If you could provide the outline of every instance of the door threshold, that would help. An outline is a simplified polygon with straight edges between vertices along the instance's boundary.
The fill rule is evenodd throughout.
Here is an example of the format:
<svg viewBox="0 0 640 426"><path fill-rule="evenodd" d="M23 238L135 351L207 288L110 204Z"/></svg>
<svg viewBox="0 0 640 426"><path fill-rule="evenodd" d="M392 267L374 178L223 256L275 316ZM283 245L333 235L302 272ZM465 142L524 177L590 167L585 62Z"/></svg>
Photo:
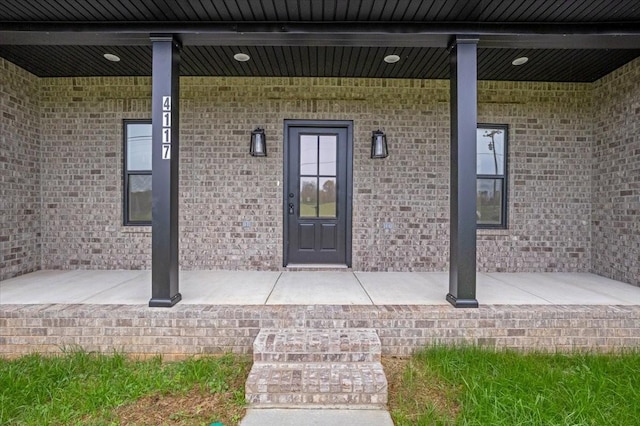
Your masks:
<svg viewBox="0 0 640 426"><path fill-rule="evenodd" d="M289 264L285 267L288 268L307 268L312 269L310 268L317 269L349 269L349 267L345 264Z"/></svg>

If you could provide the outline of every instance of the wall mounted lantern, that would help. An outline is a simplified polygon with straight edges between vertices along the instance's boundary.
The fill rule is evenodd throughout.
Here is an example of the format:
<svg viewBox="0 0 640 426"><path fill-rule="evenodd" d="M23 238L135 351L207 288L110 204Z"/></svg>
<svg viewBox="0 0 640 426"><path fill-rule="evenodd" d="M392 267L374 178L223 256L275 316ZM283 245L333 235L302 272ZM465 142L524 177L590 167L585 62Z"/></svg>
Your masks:
<svg viewBox="0 0 640 426"><path fill-rule="evenodd" d="M371 158L375 159L388 157L387 137L385 133L379 130L372 132L371 153Z"/></svg>
<svg viewBox="0 0 640 426"><path fill-rule="evenodd" d="M264 130L260 128L256 128L251 134L250 149L250 155L256 157L267 157L266 139L265 135Z"/></svg>

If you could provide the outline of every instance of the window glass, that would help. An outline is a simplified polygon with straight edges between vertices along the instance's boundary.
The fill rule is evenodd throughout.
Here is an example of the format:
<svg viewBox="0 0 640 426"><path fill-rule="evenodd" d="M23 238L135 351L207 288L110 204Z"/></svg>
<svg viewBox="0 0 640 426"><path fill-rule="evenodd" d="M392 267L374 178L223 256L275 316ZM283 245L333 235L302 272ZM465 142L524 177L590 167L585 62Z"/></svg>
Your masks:
<svg viewBox="0 0 640 426"><path fill-rule="evenodd" d="M142 175L130 175L128 181L129 186L128 191L128 220L134 222L151 221L152 195L152 176L148 174Z"/></svg>
<svg viewBox="0 0 640 426"><path fill-rule="evenodd" d="M152 169L152 127L150 123L127 123L126 129L127 145L127 170L132 171L144 171Z"/></svg>
<svg viewBox="0 0 640 426"><path fill-rule="evenodd" d="M477 129L477 174L482 175L504 175L505 165L504 167L505 158L504 154L505 150L505 146L504 142L505 136L505 128L496 128L484 127Z"/></svg>
<svg viewBox="0 0 640 426"><path fill-rule="evenodd" d="M317 196L318 192L317 181L317 177L300 177L300 200L299 213L300 217L318 217L318 204Z"/></svg>
<svg viewBox="0 0 640 426"><path fill-rule="evenodd" d="M300 135L300 175L317 175L318 171L318 137L315 135Z"/></svg>
<svg viewBox="0 0 640 426"><path fill-rule="evenodd" d="M123 221L125 225L150 225L152 214L152 129L151 120L125 120L123 134L124 138L123 145L124 159L123 182Z"/></svg>
<svg viewBox="0 0 640 426"><path fill-rule="evenodd" d="M500 225L502 222L503 179L477 179L477 224L483 224Z"/></svg>
<svg viewBox="0 0 640 426"><path fill-rule="evenodd" d="M508 129L507 125L493 124L478 125L476 136L477 156L476 164L477 184L476 212L478 228L507 228L507 177Z"/></svg>
<svg viewBox="0 0 640 426"><path fill-rule="evenodd" d="M320 185L319 200L319 216L324 217L336 217L336 180L335 176L330 178L320 178L319 181Z"/></svg>
<svg viewBox="0 0 640 426"><path fill-rule="evenodd" d="M336 176L337 154L337 137L334 135L329 135L325 136L319 136L319 174L326 176Z"/></svg>

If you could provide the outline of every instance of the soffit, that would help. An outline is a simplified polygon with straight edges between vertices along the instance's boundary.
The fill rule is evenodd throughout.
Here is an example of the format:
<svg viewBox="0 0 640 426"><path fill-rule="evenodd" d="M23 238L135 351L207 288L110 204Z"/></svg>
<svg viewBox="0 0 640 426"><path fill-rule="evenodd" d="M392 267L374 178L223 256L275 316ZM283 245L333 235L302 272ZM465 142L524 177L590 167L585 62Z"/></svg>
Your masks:
<svg viewBox="0 0 640 426"><path fill-rule="evenodd" d="M544 0L487 0L481 1L431 0L253 0L182 1L162 0L147 1L131 0L66 0L50 1L28 0L4 0L0 16L0 21L29 22L39 21L56 22L173 22L188 21L211 22L383 22L504 22L632 22L640 19L640 7L637 0L592 0L570 1Z"/></svg>
<svg viewBox="0 0 640 426"><path fill-rule="evenodd" d="M640 3L635 0L587 0L583 1L519 0L463 2L451 0L238 0L177 2L165 0L144 2L129 0L65 0L61 1L5 0L0 11L0 56L42 77L131 75L151 75L150 32L166 31L176 33L183 44L181 75L242 76L302 76L398 78L448 78L448 58L446 46L452 34L479 34L478 74L480 79L583 82L594 81L640 55ZM231 58L237 52L246 52L253 58L247 63L238 63ZM401 55L401 61L391 66L381 59L390 53ZM529 63L520 67L511 66L511 61L520 56L530 57ZM101 57L105 53L115 53L123 59L117 63L108 62Z"/></svg>

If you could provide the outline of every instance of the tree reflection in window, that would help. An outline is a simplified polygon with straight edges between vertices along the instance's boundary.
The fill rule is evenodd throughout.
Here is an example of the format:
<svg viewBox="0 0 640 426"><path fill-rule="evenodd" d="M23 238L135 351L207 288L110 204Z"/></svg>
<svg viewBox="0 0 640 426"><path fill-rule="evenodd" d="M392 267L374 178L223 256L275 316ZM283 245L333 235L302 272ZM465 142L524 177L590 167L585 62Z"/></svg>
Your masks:
<svg viewBox="0 0 640 426"><path fill-rule="evenodd" d="M300 217L317 217L317 177L301 177L300 202Z"/></svg>
<svg viewBox="0 0 640 426"><path fill-rule="evenodd" d="M300 135L300 202L299 211L300 217L336 217L337 213L336 203L337 195L336 181L337 139L336 135Z"/></svg>
<svg viewBox="0 0 640 426"><path fill-rule="evenodd" d="M480 228L486 227L501 228L506 228L506 220L507 154L508 127L504 125L479 125L477 131L477 223Z"/></svg>

